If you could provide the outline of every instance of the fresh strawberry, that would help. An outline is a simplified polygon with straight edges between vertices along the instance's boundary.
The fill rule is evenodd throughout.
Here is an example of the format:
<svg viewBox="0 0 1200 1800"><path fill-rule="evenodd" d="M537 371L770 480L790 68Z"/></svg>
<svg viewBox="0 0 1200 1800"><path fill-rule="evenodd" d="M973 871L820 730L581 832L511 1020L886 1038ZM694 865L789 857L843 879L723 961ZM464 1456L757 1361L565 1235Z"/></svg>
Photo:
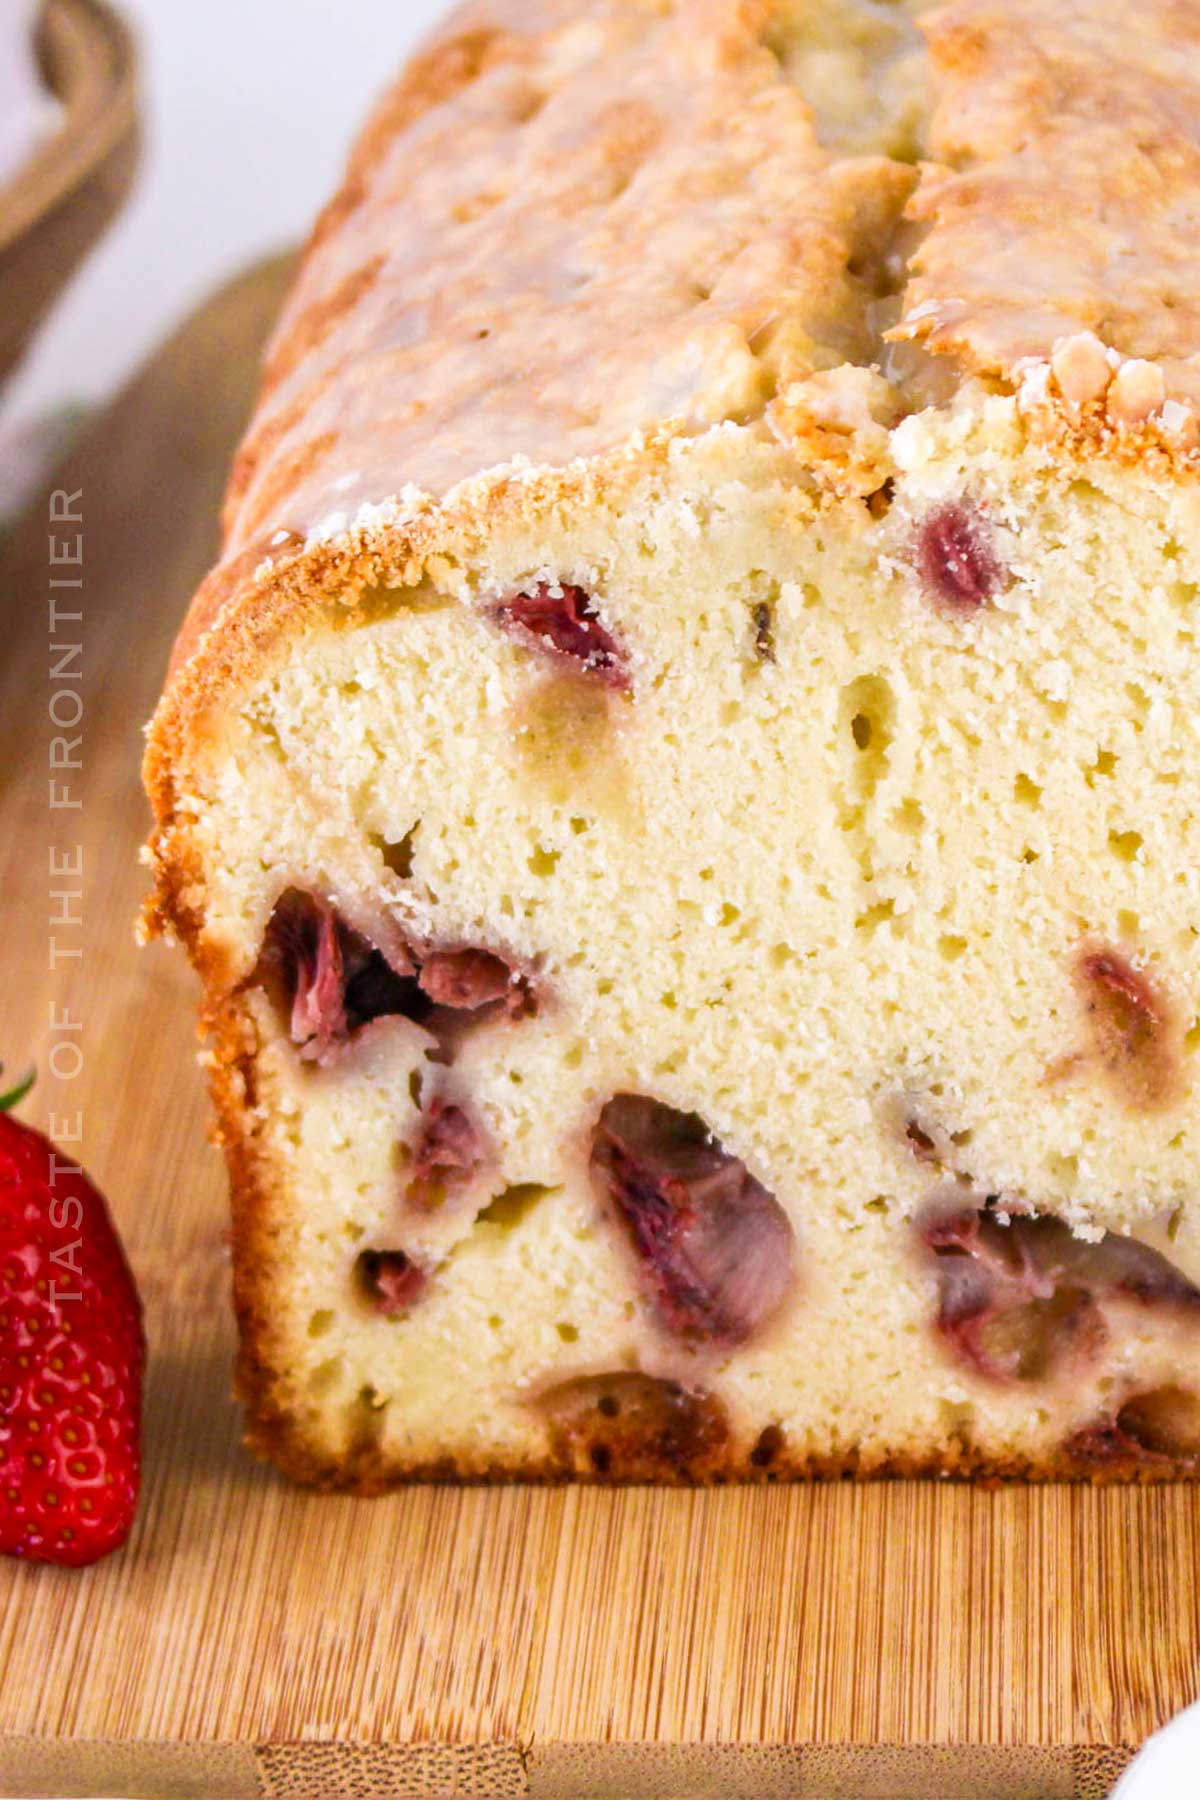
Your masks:
<svg viewBox="0 0 1200 1800"><path fill-rule="evenodd" d="M0 1099L0 1552L67 1565L89 1564L125 1542L136 1508L139 1483L140 1392L144 1353L140 1301L104 1201L78 1166L61 1155L46 1138L7 1114L25 1087Z"/></svg>

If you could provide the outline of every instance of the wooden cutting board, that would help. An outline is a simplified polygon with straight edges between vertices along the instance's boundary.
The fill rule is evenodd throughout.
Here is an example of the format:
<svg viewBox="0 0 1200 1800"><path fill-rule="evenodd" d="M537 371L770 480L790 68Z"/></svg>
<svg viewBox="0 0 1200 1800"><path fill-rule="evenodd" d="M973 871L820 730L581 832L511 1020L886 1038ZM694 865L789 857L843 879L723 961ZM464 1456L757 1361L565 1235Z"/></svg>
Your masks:
<svg viewBox="0 0 1200 1800"><path fill-rule="evenodd" d="M72 778L78 812L48 807L52 641L46 607L52 570L46 499L0 551L0 892L4 899L0 1051L14 1072L33 1055L43 1073L26 1115L61 1134L80 1115L83 1157L112 1199L146 1300L150 1346L144 1505L127 1551L89 1572L0 1567L0 1792L7 1795L412 1796L825 1796L842 1800L1053 1800L1106 1794L1136 1743L1200 1691L1200 1490L981 1489L937 1483L677 1491L415 1489L377 1501L311 1497L245 1454L228 1385L232 1350L222 1167L205 1141L205 1106L191 1025L193 983L177 954L135 950L131 924L145 880L135 857L147 820L138 780L140 727L152 708L175 624L214 548L218 493L286 272L278 262L237 281L185 326L88 434L54 485L82 493L83 772ZM83 898L55 901L49 855L83 849ZM55 907L84 923L51 925Z"/></svg>

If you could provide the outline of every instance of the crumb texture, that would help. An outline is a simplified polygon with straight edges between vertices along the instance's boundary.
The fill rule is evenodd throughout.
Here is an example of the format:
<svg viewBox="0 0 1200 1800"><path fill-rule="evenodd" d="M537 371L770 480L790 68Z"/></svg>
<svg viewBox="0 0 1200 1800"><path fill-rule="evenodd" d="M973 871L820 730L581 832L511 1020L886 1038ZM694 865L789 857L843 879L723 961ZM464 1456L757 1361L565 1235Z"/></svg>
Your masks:
<svg viewBox="0 0 1200 1800"><path fill-rule="evenodd" d="M499 0L462 9L380 106L313 237L230 488L228 555L198 597L148 747L157 923L180 934L204 978L212 1080L233 1185L235 1282L252 1440L303 1479L370 1489L413 1476L706 1480L926 1470L1148 1479L1200 1472L1200 1209L1195 1091L1200 1034L1200 812L1195 793L1200 492L1183 422L1195 333L1189 289L1195 9L1154 4L1134 43L1101 0L1053 8L747 0Z"/></svg>

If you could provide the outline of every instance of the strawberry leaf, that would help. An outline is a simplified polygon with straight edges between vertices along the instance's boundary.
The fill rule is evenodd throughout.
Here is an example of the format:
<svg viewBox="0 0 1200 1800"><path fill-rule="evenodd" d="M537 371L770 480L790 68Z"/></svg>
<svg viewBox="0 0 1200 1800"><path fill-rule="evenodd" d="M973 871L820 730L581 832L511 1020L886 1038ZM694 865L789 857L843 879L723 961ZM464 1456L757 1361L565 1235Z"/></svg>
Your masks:
<svg viewBox="0 0 1200 1800"><path fill-rule="evenodd" d="M0 1113L12 1110L30 1091L36 1082L36 1069L31 1068L24 1077L8 1090L0 1093Z"/></svg>

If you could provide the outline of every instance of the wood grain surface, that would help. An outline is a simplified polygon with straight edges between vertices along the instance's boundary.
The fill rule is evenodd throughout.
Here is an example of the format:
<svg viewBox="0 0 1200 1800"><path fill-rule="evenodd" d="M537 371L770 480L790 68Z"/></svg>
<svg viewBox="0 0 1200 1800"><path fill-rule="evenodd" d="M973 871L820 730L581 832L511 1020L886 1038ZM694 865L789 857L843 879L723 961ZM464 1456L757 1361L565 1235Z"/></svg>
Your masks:
<svg viewBox="0 0 1200 1800"><path fill-rule="evenodd" d="M832 1800L1063 1800L1104 1795L1140 1739L1200 1691L1200 1490L982 1489L935 1483L680 1492L415 1489L378 1501L315 1497L291 1488L243 1452L228 1383L231 1352L222 1168L205 1141L205 1106L191 1025L192 982L178 955L132 944L146 813L138 782L139 728L152 707L175 623L213 549L218 487L253 385L255 359L285 277L278 263L236 282L181 331L79 446L55 486L82 492L84 768L70 777L79 810L49 810L51 643L47 606L51 569L47 501L0 550L0 860L5 926L0 954L0 1050L14 1071L32 1055L44 1073L26 1111L38 1124L82 1122L81 1155L112 1197L146 1299L151 1347L144 1503L128 1550L89 1572L0 1567L0 1793L227 1796L529 1795L585 1797L822 1795ZM82 924L52 924L51 848L62 860L83 846ZM63 1012L82 1020L82 1068L64 1051Z"/></svg>

